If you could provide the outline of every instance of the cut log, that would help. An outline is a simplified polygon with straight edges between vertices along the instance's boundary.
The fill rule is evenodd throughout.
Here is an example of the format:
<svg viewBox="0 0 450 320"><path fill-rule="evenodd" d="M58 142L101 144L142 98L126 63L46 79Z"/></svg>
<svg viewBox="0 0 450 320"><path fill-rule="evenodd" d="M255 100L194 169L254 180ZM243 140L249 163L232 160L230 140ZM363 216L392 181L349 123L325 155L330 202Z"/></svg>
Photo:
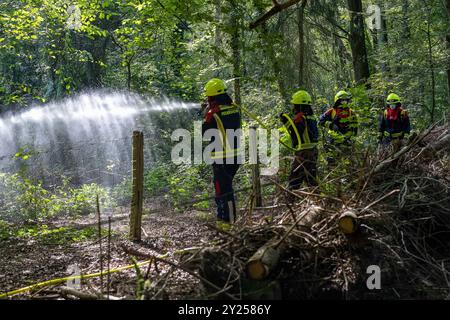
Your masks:
<svg viewBox="0 0 450 320"><path fill-rule="evenodd" d="M282 248L276 244L278 243L277 239L273 239L268 242L257 250L255 254L248 260L246 267L247 273L250 278L256 280L261 280L267 277L271 271L274 269L278 262Z"/></svg>
<svg viewBox="0 0 450 320"><path fill-rule="evenodd" d="M299 224L306 227L312 226L317 220L322 210L317 206L312 206L300 214L299 216L293 225L289 227L285 234L280 239L278 236L271 239L257 250L246 263L246 270L247 274L250 279L259 280L265 279L277 265L280 257L285 250L285 240L289 235Z"/></svg>
<svg viewBox="0 0 450 320"><path fill-rule="evenodd" d="M351 210L347 210L349 211L346 211L339 217L338 222L339 229L345 234L352 234L356 232L358 228L358 218L356 212Z"/></svg>

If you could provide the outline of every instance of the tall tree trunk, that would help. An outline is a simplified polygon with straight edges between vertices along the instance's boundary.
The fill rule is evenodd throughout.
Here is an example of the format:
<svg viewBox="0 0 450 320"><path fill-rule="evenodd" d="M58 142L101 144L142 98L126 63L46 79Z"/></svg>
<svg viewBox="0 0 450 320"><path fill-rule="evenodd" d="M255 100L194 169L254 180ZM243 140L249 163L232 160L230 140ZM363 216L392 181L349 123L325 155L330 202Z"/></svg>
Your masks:
<svg viewBox="0 0 450 320"><path fill-rule="evenodd" d="M408 17L409 13L409 0L403 0L402 7L402 16L403 14L402 21L402 36L405 38L409 38L410 36L410 29Z"/></svg>
<svg viewBox="0 0 450 320"><path fill-rule="evenodd" d="M240 44L240 40L239 12L237 4L234 0L230 0L231 8L231 13L230 17L231 21L230 21L232 29L231 40L231 45L233 57L233 67L234 89L234 100L239 106L241 103L241 59Z"/></svg>
<svg viewBox="0 0 450 320"><path fill-rule="evenodd" d="M370 76L370 74L367 56L367 52L365 42L364 22L362 10L362 0L348 0L348 8L350 16L350 34L349 39L352 52L355 81L358 83L365 83Z"/></svg>
<svg viewBox="0 0 450 320"><path fill-rule="evenodd" d="M215 30L215 45L214 60L217 67L218 69L221 65L221 61L219 53L219 48L223 47L222 46L222 36L221 27L218 23L222 21L221 2L221 0L215 0L215 19L217 23L216 25Z"/></svg>
<svg viewBox="0 0 450 320"><path fill-rule="evenodd" d="M431 11L427 19L427 32L428 52L428 56L430 73L431 83L431 109L429 109L431 123L433 123L434 122L435 114L436 96L435 98L435 78L434 63L432 51L431 27L430 25L432 23L430 22L431 16Z"/></svg>
<svg viewBox="0 0 450 320"><path fill-rule="evenodd" d="M379 31L378 29L378 49L381 54L384 49L385 47L388 43L388 38L387 23L385 17L385 6L383 1L378 1L378 4L381 10L381 27ZM383 58L383 60L380 65L381 72L385 72L389 69L386 63Z"/></svg>
<svg viewBox="0 0 450 320"><path fill-rule="evenodd" d="M450 25L448 22L449 20L450 22L450 0L446 0L445 5L446 3L446 8L447 12L448 20L447 20L448 26L446 38L447 50L447 71L446 69L447 76L448 96L448 102L450 106Z"/></svg>
<svg viewBox="0 0 450 320"><path fill-rule="evenodd" d="M403 0L402 5L402 20L401 37L405 40L403 41L408 41L409 38L410 40L410 28L408 16L409 16L409 0ZM395 66L395 70L394 68L396 74L402 74L403 64L404 58L401 57L399 63ZM402 49L405 51L403 56L409 57L409 48L410 47L406 46Z"/></svg>
<svg viewBox="0 0 450 320"><path fill-rule="evenodd" d="M277 82L278 90L281 96L284 101L288 101L288 97L286 91L286 87L283 80L282 73L281 65L279 60L276 56L273 44L273 42L269 40L270 37L268 29L265 22L263 22L258 30L260 33L261 42L262 47L265 52L265 55L271 63L274 76ZM264 12L264 7L260 2L255 2L255 5L258 11L258 13L262 15Z"/></svg>
<svg viewBox="0 0 450 320"><path fill-rule="evenodd" d="M298 26L299 48L299 67L298 84L300 88L305 88L305 66L304 62L305 58L305 44L304 21L304 17L305 7L307 3L307 0L303 0L299 6L297 10Z"/></svg>
<svg viewBox="0 0 450 320"><path fill-rule="evenodd" d="M348 70L347 65L351 59L350 55L342 39L335 35L334 38L336 50L336 53L338 57L339 62L337 63L336 74L337 87L341 87L345 86L344 84L348 83L351 78L351 74Z"/></svg>
<svg viewBox="0 0 450 320"><path fill-rule="evenodd" d="M132 74L131 67L132 59L128 60L127 60L126 64L127 76L127 87L130 92L131 89L131 84Z"/></svg>

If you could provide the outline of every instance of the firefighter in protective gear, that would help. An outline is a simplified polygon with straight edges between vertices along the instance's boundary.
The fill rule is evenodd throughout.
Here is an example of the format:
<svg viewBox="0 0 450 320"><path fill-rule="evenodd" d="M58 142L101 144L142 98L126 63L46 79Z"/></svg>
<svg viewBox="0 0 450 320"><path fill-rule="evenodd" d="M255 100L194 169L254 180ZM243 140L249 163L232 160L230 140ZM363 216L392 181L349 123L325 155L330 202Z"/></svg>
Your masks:
<svg viewBox="0 0 450 320"><path fill-rule="evenodd" d="M404 138L405 134L409 134L411 130L410 121L408 113L402 106L401 98L396 93L390 93L387 98L387 104L385 109L379 120L379 138L378 136L379 143L385 146L391 144L394 148L394 152L398 151L401 147L403 138Z"/></svg>
<svg viewBox="0 0 450 320"><path fill-rule="evenodd" d="M352 143L351 139L357 135L357 118L353 111L349 105L351 101L351 94L345 91L339 91L334 98L334 106L321 115L319 120L319 124L327 129L326 145L325 148L329 151L337 148L338 151L342 151L342 147L350 147ZM335 160L329 156L328 161L329 163Z"/></svg>
<svg viewBox="0 0 450 320"><path fill-rule="evenodd" d="M240 131L235 131L241 128L241 115L238 106L234 104L231 98L227 93L227 87L224 81L220 79L214 78L207 83L204 88L204 94L207 99L202 130L203 135L210 129L214 129L218 134L212 136L211 142L220 144L220 149L215 148L210 154L213 171L213 179L215 190L215 201L217 205L217 217L219 221L230 223L236 222L236 207L234 193L232 185L233 179L237 172L242 159L240 157ZM215 141L216 137L221 141Z"/></svg>
<svg viewBox="0 0 450 320"><path fill-rule="evenodd" d="M312 105L312 101L311 97L307 91L301 90L293 94L291 102L292 104L293 119L287 113L283 113L279 116L291 138L292 146L296 150L294 159L292 163L291 170L289 177L289 190L299 189L304 181L309 186L313 187L318 185L317 180L317 164L318 152L317 148L318 134L317 122L313 115Z"/></svg>

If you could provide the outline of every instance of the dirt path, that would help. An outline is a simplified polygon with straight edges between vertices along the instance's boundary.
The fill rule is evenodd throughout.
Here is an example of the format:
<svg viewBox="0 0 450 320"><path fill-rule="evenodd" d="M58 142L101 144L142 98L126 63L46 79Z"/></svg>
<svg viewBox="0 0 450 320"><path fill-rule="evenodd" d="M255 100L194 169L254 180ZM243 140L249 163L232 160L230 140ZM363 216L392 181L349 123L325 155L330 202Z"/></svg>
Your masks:
<svg viewBox="0 0 450 320"><path fill-rule="evenodd" d="M62 244L46 243L32 238L8 240L0 243L0 292L5 292L47 280L72 275L68 270L69 266L77 266L83 275L100 271L99 250L99 244L95 237L91 237L85 241L74 241ZM206 226L211 215L191 211L183 213L156 213L144 216L143 221L143 240L141 246L162 254L180 249L197 245L202 242L208 242L213 236L213 232ZM183 272L175 271L167 278L166 287L159 297L174 299L199 297L199 282L194 278ZM131 264L130 257L121 249L120 244L126 237L128 230L128 219L122 219L112 223L113 236L111 247L111 258L110 265L111 269ZM111 275L111 294L118 297L134 298L136 287L136 273L133 268L125 271L117 273ZM100 290L100 277L82 281L82 289ZM156 270L153 265L148 277L165 274L169 269L166 265L159 264ZM47 288L38 292L38 296L54 294L56 289ZM74 223L88 224L95 221L95 216L90 216ZM60 226L61 220L49 225L49 229ZM25 299L34 297L27 294L14 297ZM106 241L103 241L104 254L106 255ZM147 273L147 267L142 267L143 274ZM106 266L106 258L104 264Z"/></svg>

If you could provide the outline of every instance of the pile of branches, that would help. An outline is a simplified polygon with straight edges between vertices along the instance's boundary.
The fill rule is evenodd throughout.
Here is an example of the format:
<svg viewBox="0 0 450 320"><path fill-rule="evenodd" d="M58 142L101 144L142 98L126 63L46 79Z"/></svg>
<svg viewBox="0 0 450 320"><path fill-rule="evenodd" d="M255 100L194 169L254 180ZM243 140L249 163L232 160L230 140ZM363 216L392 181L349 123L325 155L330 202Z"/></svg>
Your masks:
<svg viewBox="0 0 450 320"><path fill-rule="evenodd" d="M401 150L380 161L375 153L370 161L370 169L354 193L346 198L324 195L317 192L297 191L293 193L279 185L280 190L298 199L291 204L286 203L260 215L256 212L247 212L246 221L230 231L218 230L218 240L215 247L201 249L198 275L203 281L206 297L245 299L429 299L449 298L450 294L450 183L450 124L438 127L433 127L417 136L412 137Z"/></svg>

